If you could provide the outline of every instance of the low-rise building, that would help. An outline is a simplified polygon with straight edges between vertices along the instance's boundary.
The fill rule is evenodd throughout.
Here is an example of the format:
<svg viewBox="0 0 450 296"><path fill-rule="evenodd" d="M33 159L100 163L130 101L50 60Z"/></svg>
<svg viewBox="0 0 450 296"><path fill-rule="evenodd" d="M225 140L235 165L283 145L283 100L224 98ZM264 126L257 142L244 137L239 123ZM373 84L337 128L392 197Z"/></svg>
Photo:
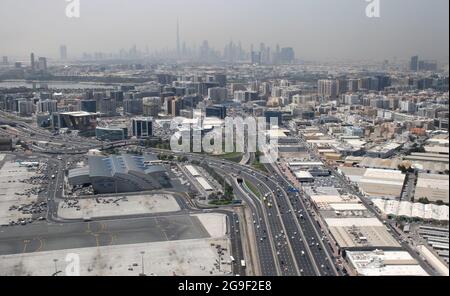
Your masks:
<svg viewBox="0 0 450 296"><path fill-rule="evenodd" d="M372 251L350 251L346 253L346 257L355 274L359 276L428 276L428 274L408 252L404 251L390 251L374 250Z"/></svg>

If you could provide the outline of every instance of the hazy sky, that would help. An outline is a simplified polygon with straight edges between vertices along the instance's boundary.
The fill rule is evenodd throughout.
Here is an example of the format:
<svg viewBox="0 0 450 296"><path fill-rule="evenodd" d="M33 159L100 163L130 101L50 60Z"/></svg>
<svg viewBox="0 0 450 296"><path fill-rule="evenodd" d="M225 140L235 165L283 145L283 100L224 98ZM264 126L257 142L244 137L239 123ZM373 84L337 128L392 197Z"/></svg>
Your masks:
<svg viewBox="0 0 450 296"><path fill-rule="evenodd" d="M381 0L381 19L367 18L365 14L366 0L81 0L81 17L77 19L68 19L65 14L66 0L0 0L0 55L26 56L33 50L38 56L58 57L59 45L66 43L70 57L86 51L118 52L122 47L128 49L134 44L143 51L148 44L149 49L176 48L176 18L180 20L181 39L191 46L208 39L210 45L221 49L231 40L240 41L248 49L252 42L257 48L262 41L274 47L277 42L282 46L291 46L295 48L297 57L310 60L331 59L381 59L397 57L401 59L417 54L424 58L448 61L449 41L449 0Z"/></svg>

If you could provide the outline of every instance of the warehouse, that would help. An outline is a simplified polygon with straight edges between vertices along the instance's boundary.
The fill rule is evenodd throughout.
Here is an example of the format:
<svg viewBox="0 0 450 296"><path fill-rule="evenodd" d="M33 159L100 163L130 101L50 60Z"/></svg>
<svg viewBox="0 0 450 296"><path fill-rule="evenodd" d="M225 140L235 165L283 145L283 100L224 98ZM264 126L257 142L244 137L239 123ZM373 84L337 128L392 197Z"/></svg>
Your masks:
<svg viewBox="0 0 450 296"><path fill-rule="evenodd" d="M387 251L375 250L373 251L365 251L347 252L346 255L347 260L357 276L428 276L428 274L408 252L404 251Z"/></svg>
<svg viewBox="0 0 450 296"><path fill-rule="evenodd" d="M406 201L401 201L386 199L373 199L374 204L381 212L381 213L387 217L401 217L419 219L430 221L449 221L449 210L448 206L439 206L431 204L413 203Z"/></svg>
<svg viewBox="0 0 450 296"><path fill-rule="evenodd" d="M332 209L331 205L344 204L357 204L361 202L359 198L355 196L351 195L312 195L311 198L315 207L319 210L330 210Z"/></svg>
<svg viewBox="0 0 450 296"><path fill-rule="evenodd" d="M388 231L386 227L376 218L363 218L358 217L354 218L328 218L324 220L339 249L343 250L372 250L376 248L389 249L395 249L400 248L400 245Z"/></svg>
<svg viewBox="0 0 450 296"><path fill-rule="evenodd" d="M358 184L362 192L363 192L369 196L378 197L389 197L393 198L400 197L403 187L405 179L405 175L401 171L395 170L372 169L348 167L340 167L339 172L347 177L351 181Z"/></svg>
<svg viewBox="0 0 450 296"><path fill-rule="evenodd" d="M436 202L441 201L447 204L449 203L449 176L445 175L431 174L419 173L416 187L415 196L415 200L419 200L422 198L427 198L431 202Z"/></svg>

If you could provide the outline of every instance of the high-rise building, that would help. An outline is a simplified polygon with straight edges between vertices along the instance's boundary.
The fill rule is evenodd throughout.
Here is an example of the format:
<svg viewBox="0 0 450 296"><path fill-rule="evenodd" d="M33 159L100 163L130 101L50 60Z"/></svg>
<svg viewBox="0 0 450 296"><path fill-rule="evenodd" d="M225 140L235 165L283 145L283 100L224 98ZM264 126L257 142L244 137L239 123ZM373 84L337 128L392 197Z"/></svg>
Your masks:
<svg viewBox="0 0 450 296"><path fill-rule="evenodd" d="M117 108L116 101L112 99L107 97L103 97L98 101L99 105L99 112L105 115L109 116L113 116L117 115Z"/></svg>
<svg viewBox="0 0 450 296"><path fill-rule="evenodd" d="M318 80L318 95L327 98L333 99L337 97L337 84L336 80L326 79L322 80Z"/></svg>
<svg viewBox="0 0 450 296"><path fill-rule="evenodd" d="M292 64L295 60L295 53L293 49L294 48L288 47L281 49L280 56L279 58L281 63L284 64Z"/></svg>
<svg viewBox="0 0 450 296"><path fill-rule="evenodd" d="M348 82L347 91L350 92L356 92L358 91L358 87L359 81L358 79L349 79Z"/></svg>
<svg viewBox="0 0 450 296"><path fill-rule="evenodd" d="M127 99L123 101L123 109L125 114L140 115L143 113L143 99L141 98L137 98L135 99Z"/></svg>
<svg viewBox="0 0 450 296"><path fill-rule="evenodd" d="M60 59L63 61L67 60L67 49L66 45L61 45L60 48Z"/></svg>
<svg viewBox="0 0 450 296"><path fill-rule="evenodd" d="M177 56L179 59L181 54L180 39L180 34L179 25L179 21L177 18L177 30L176 34L178 35L176 37L177 41L176 39L177 51Z"/></svg>
<svg viewBox="0 0 450 296"><path fill-rule="evenodd" d="M413 56L412 58L411 56L410 67L410 71L414 71L415 72L419 70L419 57L417 56Z"/></svg>
<svg viewBox="0 0 450 296"><path fill-rule="evenodd" d="M233 101L236 102L241 103L245 102L245 91L241 90L238 90L234 92L234 97Z"/></svg>
<svg viewBox="0 0 450 296"><path fill-rule="evenodd" d="M46 71L47 73L47 59L44 57L39 57L38 62L38 66L39 70L45 73Z"/></svg>
<svg viewBox="0 0 450 296"><path fill-rule="evenodd" d="M251 53L251 63L254 64L261 64L261 52L257 52L253 51Z"/></svg>
<svg viewBox="0 0 450 296"><path fill-rule="evenodd" d="M210 59L210 51L209 44L207 40L204 40L200 48L200 60L204 62L208 62Z"/></svg>
<svg viewBox="0 0 450 296"><path fill-rule="evenodd" d="M154 117L158 117L158 115L161 110L161 98L159 97L147 97L143 98L143 115L146 116Z"/></svg>
<svg viewBox="0 0 450 296"><path fill-rule="evenodd" d="M227 89L223 87L214 87L208 89L208 95L209 99L216 103L222 103L222 102L227 100Z"/></svg>
<svg viewBox="0 0 450 296"><path fill-rule="evenodd" d="M348 90L348 82L345 78L341 78L336 80L337 86L337 92L339 95L342 94L346 93Z"/></svg>
<svg viewBox="0 0 450 296"><path fill-rule="evenodd" d="M400 103L400 107L401 111L406 112L412 114L416 112L416 104L414 102L410 101L401 101Z"/></svg>
<svg viewBox="0 0 450 296"><path fill-rule="evenodd" d="M117 106L122 106L123 104L124 96L124 92L122 91L111 91L109 95L111 99L112 99L116 101Z"/></svg>
<svg viewBox="0 0 450 296"><path fill-rule="evenodd" d="M183 102L181 98L174 98L171 102L171 114L173 117L180 116L180 112L183 107Z"/></svg>
<svg viewBox="0 0 450 296"><path fill-rule="evenodd" d="M214 77L214 81L219 84L220 87L226 87L227 82L227 78L226 74L215 74Z"/></svg>
<svg viewBox="0 0 450 296"><path fill-rule="evenodd" d="M37 111L40 113L47 113L51 114L58 111L57 108L57 100L52 100L46 99L48 100L42 100L38 101L37 106Z"/></svg>
<svg viewBox="0 0 450 296"><path fill-rule="evenodd" d="M81 100L80 103L80 110L85 112L96 113L97 111L97 101L95 100Z"/></svg>
<svg viewBox="0 0 450 296"><path fill-rule="evenodd" d="M23 99L18 101L18 107L17 111L20 116L28 116L32 115L33 109L33 104L32 102L25 99Z"/></svg>
<svg viewBox="0 0 450 296"><path fill-rule="evenodd" d="M136 118L132 119L132 136L137 138L138 139L151 137L153 134L153 118L147 117L139 117L141 118Z"/></svg>
<svg viewBox="0 0 450 296"><path fill-rule="evenodd" d="M31 72L34 73L36 69L35 58L35 57L34 53L31 53L30 56L30 62L31 68Z"/></svg>
<svg viewBox="0 0 450 296"><path fill-rule="evenodd" d="M8 65L8 57L7 56L3 56L2 60L2 64L4 65Z"/></svg>
<svg viewBox="0 0 450 296"><path fill-rule="evenodd" d="M372 78L370 77L363 77L365 78L360 78L358 81L358 90L370 90L372 87Z"/></svg>

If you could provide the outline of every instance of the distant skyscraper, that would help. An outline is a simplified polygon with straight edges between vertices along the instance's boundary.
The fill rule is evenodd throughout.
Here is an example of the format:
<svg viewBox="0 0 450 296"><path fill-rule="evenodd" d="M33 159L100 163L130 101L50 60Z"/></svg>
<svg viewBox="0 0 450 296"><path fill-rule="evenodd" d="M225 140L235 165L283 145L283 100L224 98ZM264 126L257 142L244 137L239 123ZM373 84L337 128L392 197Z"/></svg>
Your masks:
<svg viewBox="0 0 450 296"><path fill-rule="evenodd" d="M36 67L35 62L35 58L34 53L31 53L30 58L31 68L31 70L34 74L35 70L35 65Z"/></svg>
<svg viewBox="0 0 450 296"><path fill-rule="evenodd" d="M261 52L256 52L252 51L251 54L251 63L254 64L261 64Z"/></svg>
<svg viewBox="0 0 450 296"><path fill-rule="evenodd" d="M181 50L180 43L180 34L179 25L179 21L177 18L177 41L176 39L177 43L177 56L180 57Z"/></svg>
<svg viewBox="0 0 450 296"><path fill-rule="evenodd" d="M66 45L61 45L60 48L60 59L64 61L65 60L67 60L67 49Z"/></svg>
<svg viewBox="0 0 450 296"><path fill-rule="evenodd" d="M294 62L295 58L295 54L293 48L289 47L285 48L282 48L280 54L280 62L284 64L290 64Z"/></svg>
<svg viewBox="0 0 450 296"><path fill-rule="evenodd" d="M39 70L45 72L47 72L47 59L44 57L39 57L38 62Z"/></svg>
<svg viewBox="0 0 450 296"><path fill-rule="evenodd" d="M7 56L3 56L2 61L3 65L8 65L8 57Z"/></svg>
<svg viewBox="0 0 450 296"><path fill-rule="evenodd" d="M207 40L204 40L200 48L200 59L205 62L209 61L209 57L210 53L209 45Z"/></svg>
<svg viewBox="0 0 450 296"><path fill-rule="evenodd" d="M413 56L412 58L411 56L410 67L410 71L415 71L415 72L419 70L419 57L417 56Z"/></svg>

